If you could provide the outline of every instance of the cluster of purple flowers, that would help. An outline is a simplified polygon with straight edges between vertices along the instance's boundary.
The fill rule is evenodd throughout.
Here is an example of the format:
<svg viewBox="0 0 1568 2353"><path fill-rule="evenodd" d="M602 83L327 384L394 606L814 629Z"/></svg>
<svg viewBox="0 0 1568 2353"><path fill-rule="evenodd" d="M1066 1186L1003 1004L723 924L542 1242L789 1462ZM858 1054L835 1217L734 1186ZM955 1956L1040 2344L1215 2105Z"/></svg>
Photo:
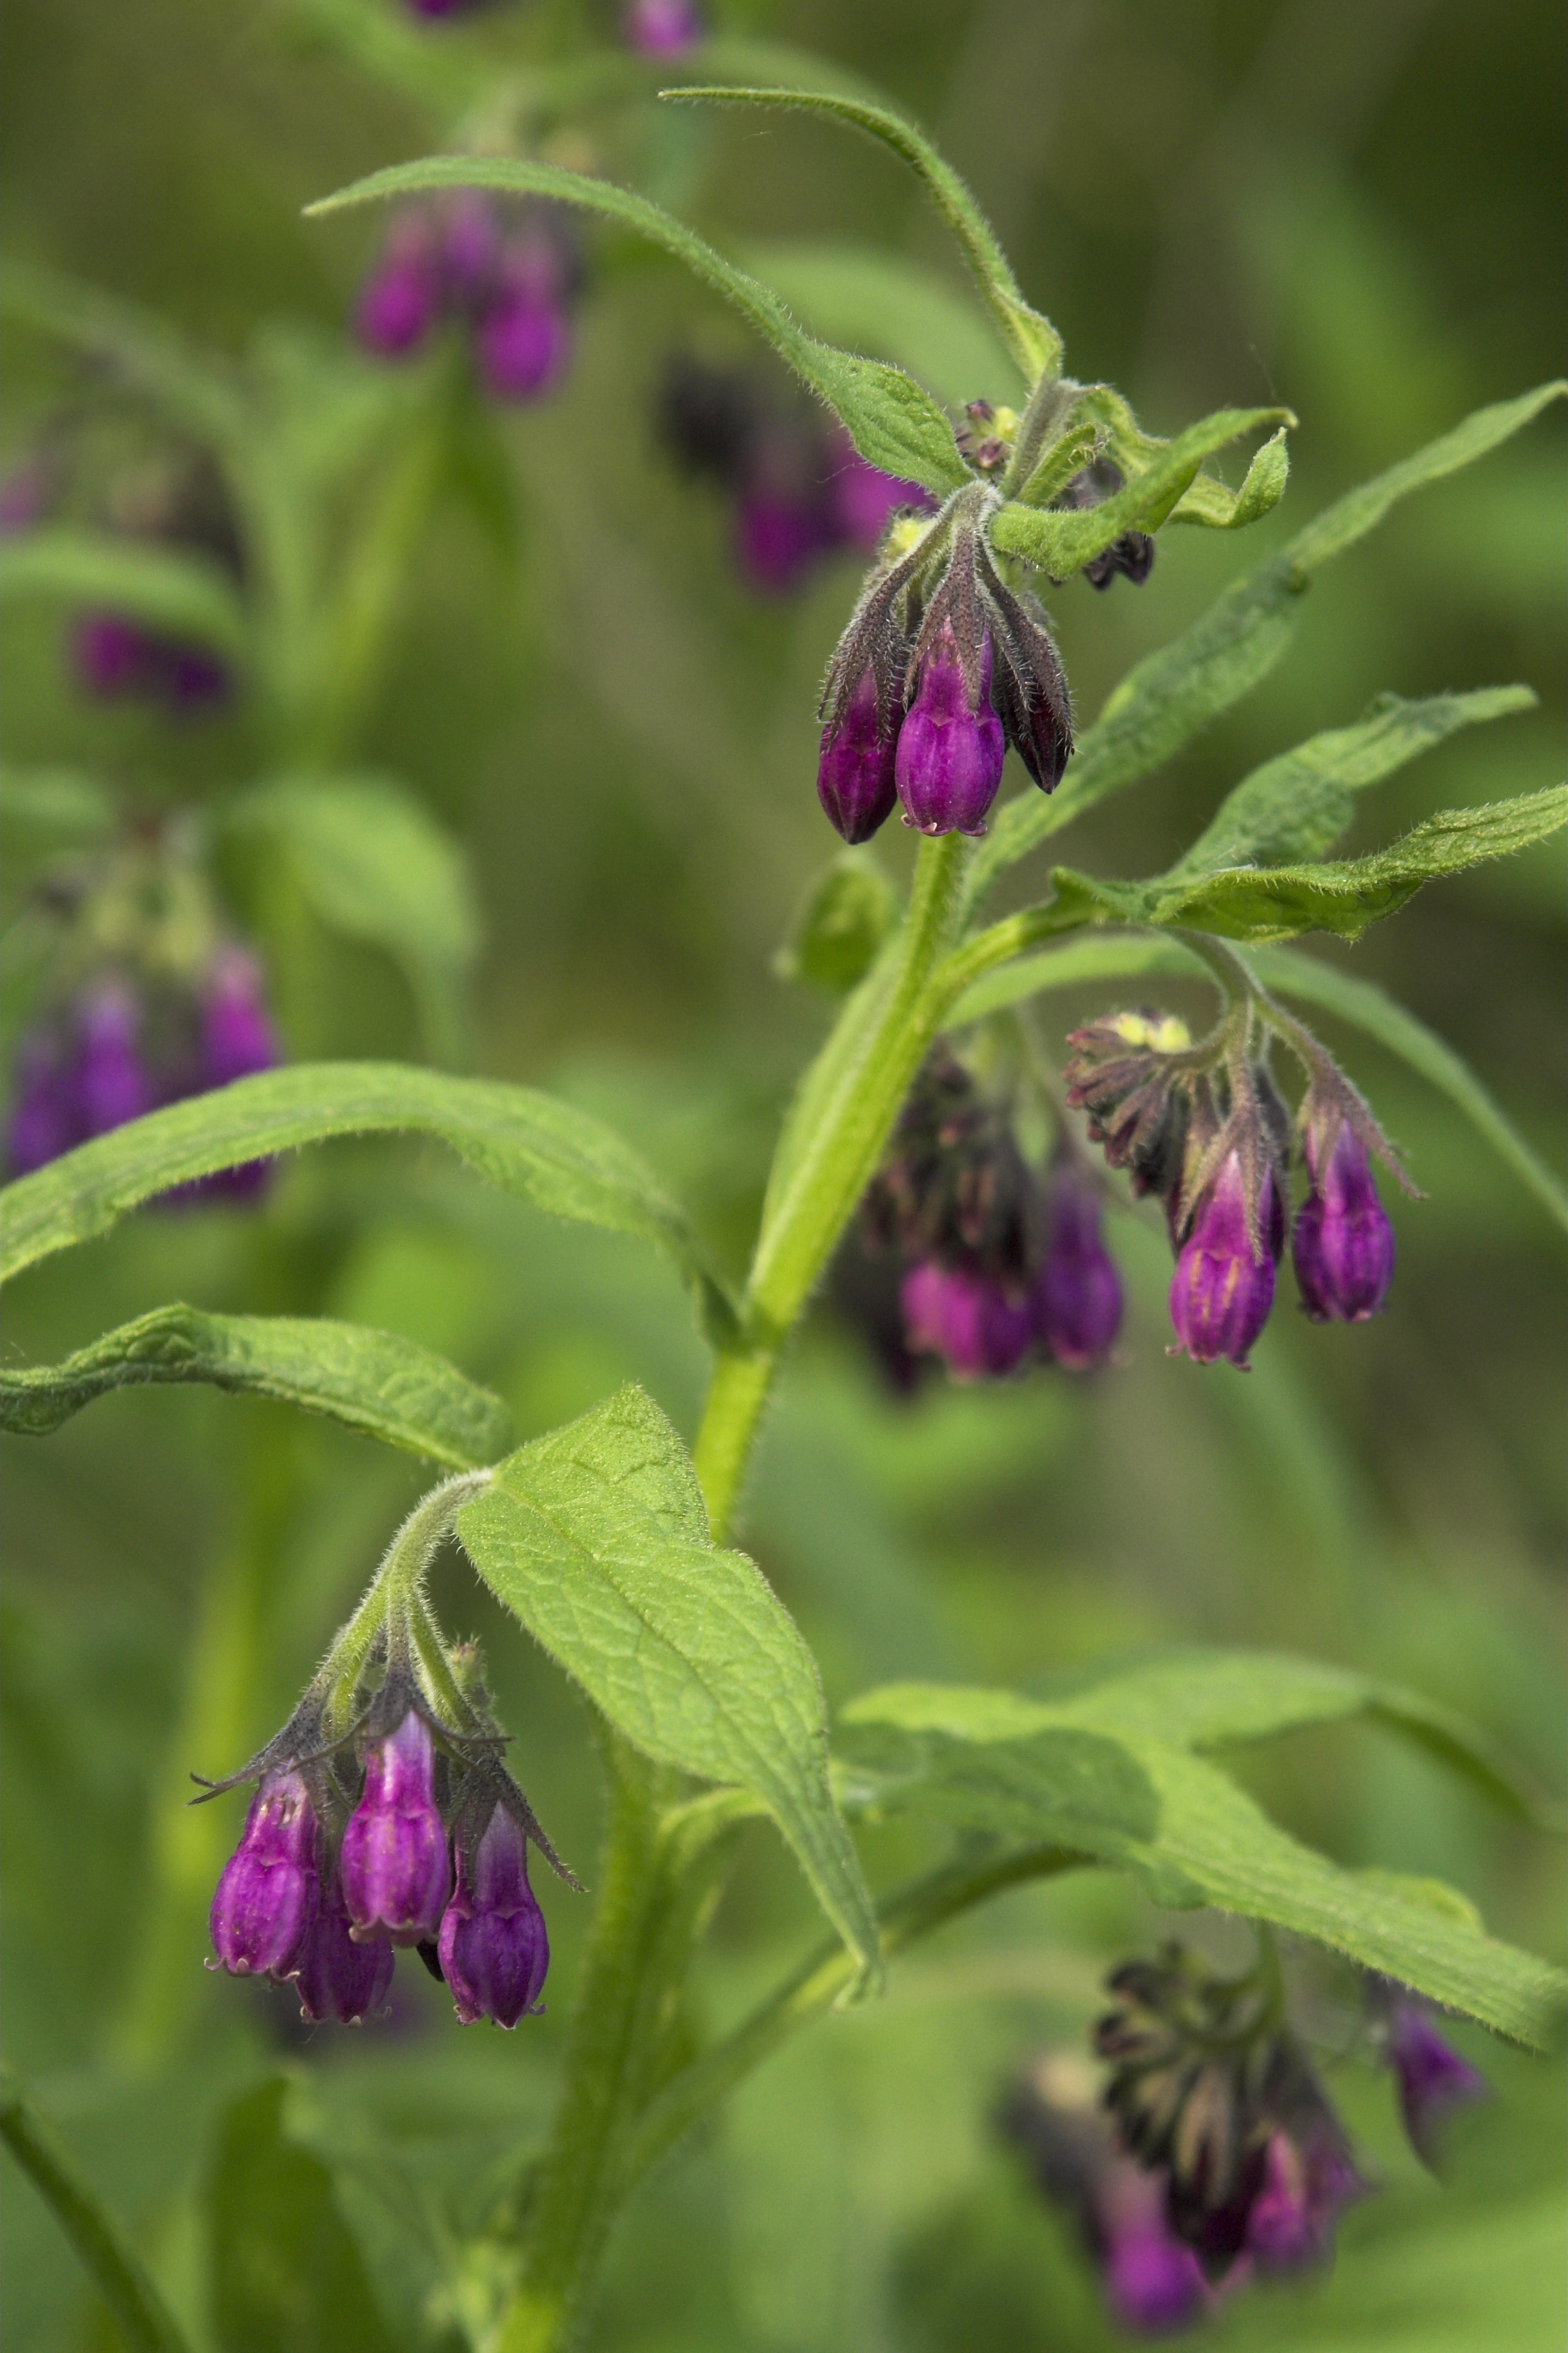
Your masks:
<svg viewBox="0 0 1568 2353"><path fill-rule="evenodd" d="M861 1244L877 1254L897 1253L903 1340L908 1351L935 1353L959 1379L1005 1377L1043 1357L1076 1372L1104 1362L1120 1329L1123 1303L1121 1279L1102 1240L1100 1189L1091 1173L1064 1143L1040 1181L1022 1158L1005 1108L987 1100L962 1062L941 1048L929 1059L904 1110L889 1158L868 1192L861 1217Z"/></svg>
<svg viewBox="0 0 1568 2353"><path fill-rule="evenodd" d="M29 1028L20 1042L6 1134L7 1156L13 1175L26 1175L85 1142L158 1107L277 1066L281 1053L267 1008L261 966L250 951L230 943L220 945L191 985L163 978L153 984L129 967L102 969ZM172 1198L251 1198L266 1184L269 1163L256 1161L180 1187Z"/></svg>
<svg viewBox="0 0 1568 2353"><path fill-rule="evenodd" d="M715 367L683 354L670 363L660 392L658 417L661 438L684 470L719 482L731 500L735 561L749 585L763 595L784 595L797 589L816 565L837 551L852 550L866 557L876 550L891 517L901 510L930 508L930 497L919 485L887 475L860 458L847 436L803 403L788 402L753 370Z"/></svg>
<svg viewBox="0 0 1568 2353"><path fill-rule="evenodd" d="M1365 1105L1322 1055L1295 1123L1309 1192L1292 1218L1289 1205L1289 1121L1263 1064L1237 1071L1205 1068L1178 1021L1147 1011L1110 1017L1072 1034L1066 1076L1069 1102L1089 1112L1089 1133L1112 1166L1128 1167L1134 1192L1162 1198L1177 1259L1169 1298L1177 1350L1205 1365L1223 1359L1244 1367L1274 1305L1277 1268L1289 1236L1301 1305L1314 1321L1363 1322L1383 1309L1394 1271L1395 1238L1372 1173L1371 1154L1388 1150Z"/></svg>
<svg viewBox="0 0 1568 2353"><path fill-rule="evenodd" d="M208 1788L211 1796L247 1779L259 1780L240 1842L218 1880L209 1919L216 1968L295 1987L305 2020L357 2025L384 2005L399 1947L414 1947L431 1973L447 1983L462 2023L488 2018L508 2030L537 2008L550 1961L546 1925L529 1882L526 1847L531 1837L555 1862L521 1793L496 1761L494 1736L455 1730L437 1717L406 1670L393 1670L370 1704L356 1739L323 1744L320 1711L309 1703L240 1776Z"/></svg>
<svg viewBox="0 0 1568 2353"><path fill-rule="evenodd" d="M510 207L479 192L462 189L408 206L395 217L372 273L360 289L354 326L362 344L383 358L400 358L421 347L442 322L455 322L469 340L479 380L500 400L521 403L540 399L556 385L569 363L572 346L571 308L580 279L575 243L559 207L535 202Z"/></svg>

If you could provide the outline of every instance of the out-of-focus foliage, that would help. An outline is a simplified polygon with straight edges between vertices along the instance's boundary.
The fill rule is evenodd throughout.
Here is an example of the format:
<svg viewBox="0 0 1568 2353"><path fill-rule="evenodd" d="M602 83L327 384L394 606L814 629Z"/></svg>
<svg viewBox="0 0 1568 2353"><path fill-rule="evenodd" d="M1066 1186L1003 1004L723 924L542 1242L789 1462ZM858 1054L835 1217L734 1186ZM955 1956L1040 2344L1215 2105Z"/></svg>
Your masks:
<svg viewBox="0 0 1568 2353"><path fill-rule="evenodd" d="M724 516L658 453L651 417L675 347L739 349L719 306L634 240L594 245L571 375L548 404L500 417L475 406L389 591L395 636L329 718L339 801L300 803L272 773L269 710L246 699L198 728L92 704L73 689L57 603L8 605L8 757L29 774L12 821L27 861L93 837L95 777L128 786L149 809L244 784L227 847L237 909L279 948L278 1002L295 1056L463 1060L490 1077L548 1086L634 1140L733 1269L753 1219L774 1124L822 998L779 977L773 954L835 848L811 790L816 682L856 586L852 559L832 559L792 603L737 587ZM517 2141L547 2115L584 1907L564 1889L546 1893L556 1963L547 2015L501 2043L403 1973L388 2024L335 2040L295 2024L288 1997L203 1976L205 1907L236 1802L184 1811L188 1771L221 1772L248 1754L289 1703L421 1481L352 1433L261 1397L124 1389L46 1444L7 1440L6 2039L62 2139L144 2249L171 2306L212 2352L449 2347L491 2308L489 2277L446 2278L452 2246L522 2193ZM1167 1362L1158 1237L1125 1220L1117 1243L1133 1292L1124 1364L1092 1382L889 1398L826 1310L791 1364L769 1430L745 1539L823 1663L830 1704L873 1682L1017 1683L1173 1640L1300 1651L1415 1689L1468 1715L1549 1778L1561 1730L1559 1243L1539 1201L1406 1063L1331 1017L1334 1043L1398 1140L1426 1198L1397 1203L1400 1271L1391 1314L1363 1332L1289 1327L1282 1315L1246 1379ZM1537 0L820 0L745 9L747 27L835 60L913 111L974 186L1077 367L1118 384L1154 430L1230 403L1288 405L1300 417L1290 491L1248 541L1173 531L1142 595L1053 601L1080 718L1142 657L1352 482L1560 367L1559 26ZM1092 2282L990 2130L999 2086L1041 2044L1080 2040L1110 1958L1158 1930L1129 1883L1071 1877L1016 1894L896 1972L884 2004L831 2019L744 2088L707 2138L645 2185L617 2244L600 2340L615 2353L1086 2353L1112 2342ZM345 313L381 225L367 212L307 224L299 207L356 175L426 151L433 120L271 5L205 9L196 0L14 0L5 32L5 197L13 248L28 261L161 312L192 343L252 364L301 415L337 364ZM263 1214L126 1219L17 1289L8 1344L46 1365L174 1296L225 1316L336 1316L408 1336L453 1361L505 1404L527 1440L640 1379L690 1432L702 1374L676 1270L625 1234L550 1223L524 1202L483 1192L427 1145L334 1143L287 1166ZM1110 873L1158 869L1283 746L1350 733L1390 687L1424 708L1496 680L1529 681L1543 699L1495 731L1458 733L1351 811L1345 857L1474 801L1524 795L1551 781L1562 713L1560 426L1542 419L1479 466L1423 491L1336 562L1303 605L1289 655L1151 780L1086 812L1061 853ZM1460 2032L1498 2095L1458 2122L1439 2190L1398 2143L1384 2086L1342 2084L1384 2186L1349 2217L1326 2284L1237 2297L1211 2325L1215 2342L1258 2352L1530 2353L1561 2341L1556 2087L1550 2070ZM617 175L693 216L729 255L763 265L811 329L867 314L837 239L921 274L879 351L942 396L1006 396L1008 364L976 315L954 326L961 273L942 232L897 166L839 131L784 116L626 115L594 124ZM1483 1074L1519 1127L1555 1164L1561 850L1549 844L1439 883L1354 947L1316 940L1308 955L1384 985ZM1351 1867L1433 1873L1475 1899L1489 1927L1555 1957L1555 1858L1462 1781L1369 1724L1307 1725L1226 1767L1299 1836ZM448 1564L444 1613L485 1636L514 1760L563 1853L592 1876L598 1779L583 1714L550 1661ZM716 2020L732 2018L817 1932L809 1898L766 1831L750 1831L700 1992ZM102 2343L54 2222L6 2161L8 2341L42 2349ZM78 395L76 364L37 329L13 327L8 457ZM422 965L399 951L397 828L425 828L447 950ZM152 565L139 592L219 642L231 593L204 571ZM460 841L479 898L476 1018L466 1040L456 1004L475 925L446 841ZM1107 985L1088 972L1037 1018L1052 1050ZM877 1884L926 1851L909 1825L889 1821L868 1846ZM63 586L102 551L55 545ZM1201 1008L1200 985L1163 979L1172 1002Z"/></svg>

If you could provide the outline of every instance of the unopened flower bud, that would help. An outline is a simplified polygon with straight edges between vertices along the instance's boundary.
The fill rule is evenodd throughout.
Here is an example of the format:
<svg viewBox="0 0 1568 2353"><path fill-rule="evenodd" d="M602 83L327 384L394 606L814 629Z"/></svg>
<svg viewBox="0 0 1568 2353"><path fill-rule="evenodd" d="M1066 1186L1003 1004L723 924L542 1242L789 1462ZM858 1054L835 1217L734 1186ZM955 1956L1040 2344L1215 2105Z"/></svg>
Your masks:
<svg viewBox="0 0 1568 2353"><path fill-rule="evenodd" d="M1121 1327L1124 1302L1120 1274L1102 1240L1100 1194L1086 1174L1064 1155L1052 1173L1046 1193L1046 1245L1033 1294L1037 1336L1058 1364L1070 1370L1084 1370L1106 1360Z"/></svg>
<svg viewBox="0 0 1568 2353"><path fill-rule="evenodd" d="M346 1905L340 1872L335 1866L325 1878L318 1879L314 1905L295 1953L289 1975L300 1998L302 2017L312 2022L360 2023L383 2007L394 1975L395 1957L391 1940L383 1935L355 1939Z"/></svg>
<svg viewBox="0 0 1568 2353"><path fill-rule="evenodd" d="M845 840L855 845L868 839L889 816L897 799L895 774L897 735L892 728L881 725L876 680L868 668L836 724L824 730L817 778L818 797L824 810Z"/></svg>
<svg viewBox="0 0 1568 2353"><path fill-rule="evenodd" d="M984 833L985 818L1000 784L1005 753L1004 728L989 700L994 660L988 638L983 647L977 691L972 696L952 626L945 626L921 667L917 690L898 735L895 781L909 825L928 835Z"/></svg>
<svg viewBox="0 0 1568 2353"><path fill-rule="evenodd" d="M928 1261L912 1267L902 1281L901 1300L909 1346L939 1354L960 1380L1005 1377L1019 1369L1035 1343L1035 1313L1028 1294L1016 1295L1001 1282L984 1273Z"/></svg>
<svg viewBox="0 0 1568 2353"><path fill-rule="evenodd" d="M1276 1261L1284 1241L1284 1204L1271 1169L1263 1176L1257 1214L1257 1243L1249 1230L1246 1185L1240 1152L1232 1150L1197 1203L1187 1238L1180 1251L1170 1291L1170 1311L1176 1335L1176 1351L1204 1365L1225 1359L1243 1367L1268 1319L1274 1298Z"/></svg>
<svg viewBox="0 0 1568 2353"><path fill-rule="evenodd" d="M210 1930L218 1966L235 1974L289 1975L315 1904L317 1823L303 1778L294 1770L268 1772L251 1802L240 1844L220 1875L211 1908Z"/></svg>
<svg viewBox="0 0 1568 2353"><path fill-rule="evenodd" d="M396 1944L412 1945L436 1936L452 1884L446 1831L434 1795L435 1750L430 1729L416 1708L410 1707L392 1732L371 1741L366 1752L364 1794L344 1831L341 1869L344 1896L356 1939L386 1935Z"/></svg>
<svg viewBox="0 0 1568 2353"><path fill-rule="evenodd" d="M441 269L433 222L426 207L416 207L395 221L375 266L360 290L354 315L354 330L362 344L382 357L398 357L416 349L427 336L438 315L442 299Z"/></svg>
<svg viewBox="0 0 1568 2353"><path fill-rule="evenodd" d="M245 948L230 944L219 950L209 970L201 1007L202 1089L223 1086L237 1079L274 1068L281 1059L276 1034L266 1006L263 976L258 960Z"/></svg>
<svg viewBox="0 0 1568 2353"><path fill-rule="evenodd" d="M1394 1234L1373 1177L1367 1148L1347 1121L1341 1121L1326 1155L1310 1125L1305 1145L1311 1183L1308 1198L1297 1213L1292 1230L1292 1258L1302 1303L1313 1321L1364 1322L1383 1308L1393 1276L1395 1253Z"/></svg>
<svg viewBox="0 0 1568 2353"><path fill-rule="evenodd" d="M1397 2078L1402 2117L1412 2147L1428 2168L1435 2168L1441 2126L1453 2108L1488 2096L1486 2078L1440 2035L1426 2005L1402 1987L1388 1984L1385 2055Z"/></svg>
<svg viewBox="0 0 1568 2353"><path fill-rule="evenodd" d="M452 1992L458 2020L466 2025L487 2016L504 2028L512 2029L522 2015L535 2008L548 1969L549 1949L544 1919L528 1882L525 1832L504 1806L497 1803L469 1860L465 1841L458 1841L456 1886L442 1917L437 1947L441 1970Z"/></svg>
<svg viewBox="0 0 1568 2353"><path fill-rule="evenodd" d="M478 327L475 348L479 374L488 390L500 399L523 404L542 397L553 387L568 364L571 349L571 328L555 283L552 260L542 250L538 255L524 255L510 265Z"/></svg>

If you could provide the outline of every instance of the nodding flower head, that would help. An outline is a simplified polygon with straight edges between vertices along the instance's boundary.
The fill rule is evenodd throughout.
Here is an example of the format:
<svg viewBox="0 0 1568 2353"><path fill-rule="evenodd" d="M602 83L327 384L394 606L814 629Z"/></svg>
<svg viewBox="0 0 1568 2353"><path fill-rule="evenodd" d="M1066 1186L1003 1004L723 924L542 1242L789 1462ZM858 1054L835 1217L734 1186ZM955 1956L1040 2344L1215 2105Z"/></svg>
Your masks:
<svg viewBox="0 0 1568 2353"><path fill-rule="evenodd" d="M456 1884L442 1918L437 1948L442 1972L453 1996L459 2021L469 2024L487 2017L509 2030L537 2006L550 1961L545 1922L528 1882L526 1832L499 1799L479 1836L458 1838Z"/></svg>
<svg viewBox="0 0 1568 2353"><path fill-rule="evenodd" d="M1436 2168L1443 2124L1455 2108L1489 2096L1487 2079L1439 2034L1429 2007L1405 1987L1384 1977L1369 1980L1369 1997L1381 2036L1384 2057L1396 2077L1402 2117L1412 2147L1428 2168Z"/></svg>
<svg viewBox="0 0 1568 2353"><path fill-rule="evenodd" d="M366 1746L364 1792L344 1831L341 1854L343 1894L355 1938L388 1936L395 1944L412 1945L436 1938L452 1884L446 1829L435 1796L436 1751L430 1726L410 1702L395 1722L395 1702L391 1697L381 1712L387 1728L374 1731Z"/></svg>
<svg viewBox="0 0 1568 2353"><path fill-rule="evenodd" d="M481 380L495 397L521 404L542 397L553 387L569 364L572 343L571 323L563 302L558 259L547 239L526 237L516 244L500 264L495 287L486 301L476 332L476 358Z"/></svg>
<svg viewBox="0 0 1568 2353"><path fill-rule="evenodd" d="M211 1936L219 1967L237 1975L258 1974L283 1978L290 1974L315 1907L317 1822L305 1780L297 1770L284 1768L266 1773L251 1803L240 1843L220 1876L210 1912Z"/></svg>
<svg viewBox="0 0 1568 2353"><path fill-rule="evenodd" d="M898 796L895 771L897 734L882 707L876 679L869 667L847 702L837 723L823 732L816 787L822 807L843 839L850 844L860 844L872 837L891 812Z"/></svg>
<svg viewBox="0 0 1568 2353"><path fill-rule="evenodd" d="M1285 1205L1273 1168L1265 1166L1251 1202L1243 1152L1230 1151L1196 1202L1171 1283L1170 1310L1178 1350L1202 1365L1225 1359L1243 1368L1268 1319L1274 1299L1276 1264L1284 1241Z"/></svg>
<svg viewBox="0 0 1568 2353"><path fill-rule="evenodd" d="M357 2025L384 2009L394 1974L395 1956L390 1938L380 1935L356 1940L344 1898L340 1870L335 1862L318 1878L314 1905L296 1950L289 1975L300 1998L302 2017L309 2021Z"/></svg>
<svg viewBox="0 0 1568 2353"><path fill-rule="evenodd" d="M978 648L975 659L966 664L951 627L946 627L918 664L916 691L899 732L894 775L907 825L927 834L981 834L1000 783L1005 752L1003 725L991 703L993 657L988 637Z"/></svg>
<svg viewBox="0 0 1568 2353"><path fill-rule="evenodd" d="M1102 1239L1102 1196L1090 1176L1069 1154L1062 1153L1051 1171L1044 1192L1046 1241L1032 1296L1039 1340L1057 1363L1068 1370L1084 1370L1106 1361L1121 1324L1124 1303L1120 1273Z"/></svg>
<svg viewBox="0 0 1568 2353"><path fill-rule="evenodd" d="M530 402L552 389L569 364L572 341L569 304L577 272L569 233L546 205L510 213L481 191L458 190L410 206L396 218L359 299L354 324L361 342L382 357L395 358L416 350L443 319L458 322L470 337L479 380L493 397L511 402Z"/></svg>
<svg viewBox="0 0 1568 2353"><path fill-rule="evenodd" d="M420 346L437 322L443 301L441 257L434 221L427 210L419 206L395 219L374 267L360 290L354 314L354 330L362 344L381 357L398 357Z"/></svg>
<svg viewBox="0 0 1568 2353"><path fill-rule="evenodd" d="M1363 1322L1383 1309L1393 1277L1395 1253L1394 1233L1373 1177L1367 1146L1347 1118L1315 1119L1308 1113L1302 1145L1310 1180L1309 1195L1296 1214L1292 1230L1292 1259L1302 1304L1313 1321Z"/></svg>

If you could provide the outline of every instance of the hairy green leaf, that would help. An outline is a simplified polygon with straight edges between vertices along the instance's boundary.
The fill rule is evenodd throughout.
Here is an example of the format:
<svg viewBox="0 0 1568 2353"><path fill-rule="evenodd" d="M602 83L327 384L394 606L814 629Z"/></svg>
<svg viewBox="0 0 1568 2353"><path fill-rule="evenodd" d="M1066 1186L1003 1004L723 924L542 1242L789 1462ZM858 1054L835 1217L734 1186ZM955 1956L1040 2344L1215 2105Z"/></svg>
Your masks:
<svg viewBox="0 0 1568 2353"><path fill-rule="evenodd" d="M1319 734L1256 769L1228 794L1211 823L1165 879L1190 878L1240 866L1271 866L1316 856L1330 846L1351 821L1355 793L1375 783L1461 728L1528 710L1538 701L1531 689L1518 685L1407 702L1393 694L1379 698L1361 723Z"/></svg>
<svg viewBox="0 0 1568 2353"><path fill-rule="evenodd" d="M783 358L838 416L863 458L898 477L910 479L941 494L973 480L956 449L949 422L928 393L900 370L819 343L798 327L778 295L726 260L689 228L650 201L630 191L562 167L509 158L440 155L377 172L308 208L312 215L432 187L478 186L543 196L595 211L664 248L713 290L738 307Z"/></svg>
<svg viewBox="0 0 1568 2353"><path fill-rule="evenodd" d="M107 1231L125 1212L178 1183L340 1134L412 1131L447 1143L479 1176L554 1215L638 1236L663 1249L698 1287L712 1312L722 1314L721 1294L681 1213L644 1163L606 1127L580 1110L531 1089L384 1063L344 1062L288 1066L166 1107L82 1145L0 1192L0 1280L57 1251Z"/></svg>
<svg viewBox="0 0 1568 2353"><path fill-rule="evenodd" d="M853 1847L829 1795L825 1705L814 1658L792 1620L747 1556L713 1546L700 1488L684 1446L667 1419L641 1390L628 1387L575 1422L525 1447L498 1467L491 1486L459 1514L457 1532L481 1576L625 1736L657 1761L752 1792L765 1807L792 1847L828 1916L868 1972L877 1966L877 1922Z"/></svg>
<svg viewBox="0 0 1568 2353"><path fill-rule="evenodd" d="M243 606L229 576L215 563L146 542L51 526L15 537L0 548L0 595L56 600L122 611L154 628L195 638L232 657L244 653L247 625Z"/></svg>
<svg viewBox="0 0 1568 2353"><path fill-rule="evenodd" d="M827 115L847 121L892 149L918 174L958 242L972 272L1028 384L1060 372L1062 343L1051 322L1026 304L1007 260L969 188L925 137L892 111L847 96L798 90L787 90L700 86L666 91L668 98L731 106L772 106Z"/></svg>
<svg viewBox="0 0 1568 2353"><path fill-rule="evenodd" d="M1141 1727L1135 1702L1123 1689L1098 1711L1092 1692L1057 1706L1003 1691L900 1684L865 1695L844 1713L851 1750L840 1782L847 1800L879 1813L922 1812L964 1831L1058 1843L1134 1874L1157 1904L1175 1909L1210 1905L1308 1936L1524 2042L1542 2042L1562 2008L1563 1979L1543 1962L1477 1932L1461 1915L1414 1893L1339 1867L1284 1833L1219 1768L1175 1740ZM1174 1713L1167 1692L1163 1721Z"/></svg>
<svg viewBox="0 0 1568 2353"><path fill-rule="evenodd" d="M1568 388L1553 382L1518 398L1479 409L1455 428L1338 501L1277 554L1230 586L1181 638L1143 659L1121 681L1081 740L1063 782L1049 799L1029 791L1004 807L971 872L971 895L976 899L999 873L1098 801L1159 767L1262 680L1282 655L1295 628L1300 598L1321 566L1368 533L1400 498L1487 455L1530 422Z"/></svg>
<svg viewBox="0 0 1568 2353"><path fill-rule="evenodd" d="M1156 530L1194 481L1203 457L1260 425L1295 422L1289 410L1273 408L1222 410L1195 424L1162 447L1145 469L1134 474L1114 496L1086 511L1055 511L1010 502L1002 508L988 527L992 543L1001 551L1020 555L1056 580L1063 581L1131 529Z"/></svg>
<svg viewBox="0 0 1568 2353"><path fill-rule="evenodd" d="M1396 911L1425 883L1531 845L1558 830L1568 818L1568 788L1560 786L1429 818L1387 848L1355 860L1262 870L1233 868L1184 879L1179 871L1146 883L1110 883L1060 867L1052 874L1063 921L1142 922L1202 930L1248 942L1278 941L1317 929L1354 940L1372 923Z"/></svg>
<svg viewBox="0 0 1568 2353"><path fill-rule="evenodd" d="M479 1468L505 1451L512 1437L510 1413L500 1398L468 1380L444 1358L404 1337L335 1320L213 1314L176 1303L117 1328L54 1366L0 1370L0 1429L24 1435L46 1435L97 1398L121 1388L155 1383L195 1383L274 1398L314 1411L402 1450L457 1469Z"/></svg>
<svg viewBox="0 0 1568 2353"><path fill-rule="evenodd" d="M988 319L936 272L901 254L836 242L772 239L749 243L742 256L747 267L782 296L810 332L829 343L893 361L931 387L942 401L955 407L976 398L1007 401L1016 383L1014 364Z"/></svg>
<svg viewBox="0 0 1568 2353"><path fill-rule="evenodd" d="M1174 506L1168 519L1171 522L1200 524L1209 528L1239 529L1260 520L1280 501L1289 484L1289 460L1285 427L1281 427L1256 451L1239 490L1232 491L1213 477L1200 473Z"/></svg>

